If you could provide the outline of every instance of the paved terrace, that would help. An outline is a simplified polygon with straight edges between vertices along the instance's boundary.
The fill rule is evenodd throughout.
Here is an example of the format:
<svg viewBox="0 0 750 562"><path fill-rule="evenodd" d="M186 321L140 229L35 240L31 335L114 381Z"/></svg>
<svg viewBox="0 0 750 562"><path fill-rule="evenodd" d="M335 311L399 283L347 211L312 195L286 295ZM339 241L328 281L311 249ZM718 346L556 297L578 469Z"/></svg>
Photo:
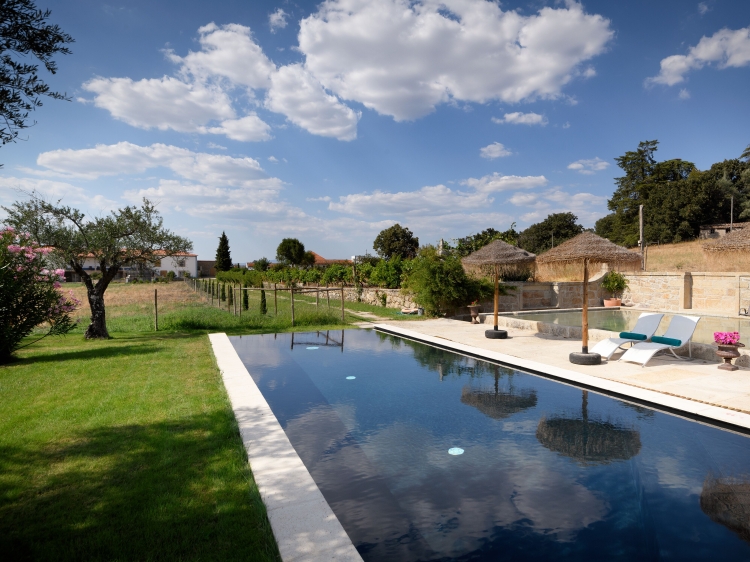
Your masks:
<svg viewBox="0 0 750 562"><path fill-rule="evenodd" d="M581 351L581 341L528 330L505 328L508 332L508 340L493 340L485 338L484 331L492 326L448 319L437 319L420 322L387 321L379 323L385 328L391 327L402 329L453 342L503 354L520 359L624 384L633 387L633 396L637 396L636 389L644 389L657 392L666 396L683 398L695 403L722 408L731 412L750 414L750 368L742 367L737 371L731 372L717 369L719 363L700 359L682 360L660 353L651 360L646 367L631 363L618 362L621 353L616 353L609 362L603 361L599 366L584 366L571 364L568 359L569 352Z"/></svg>

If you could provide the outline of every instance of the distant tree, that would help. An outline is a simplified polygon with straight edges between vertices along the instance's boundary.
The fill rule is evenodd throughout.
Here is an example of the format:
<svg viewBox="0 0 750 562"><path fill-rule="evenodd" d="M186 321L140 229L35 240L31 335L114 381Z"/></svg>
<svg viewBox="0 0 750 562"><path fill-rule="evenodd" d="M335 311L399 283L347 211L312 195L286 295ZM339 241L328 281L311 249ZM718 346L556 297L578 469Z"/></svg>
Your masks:
<svg viewBox="0 0 750 562"><path fill-rule="evenodd" d="M219 238L219 242L216 253L215 267L217 271L228 271L232 269L232 263L228 238L223 231L222 234Z"/></svg>
<svg viewBox="0 0 750 562"><path fill-rule="evenodd" d="M306 251L304 254L302 259L299 265L307 267L312 267L315 263L315 254L311 251Z"/></svg>
<svg viewBox="0 0 750 562"><path fill-rule="evenodd" d="M254 269L257 271L264 272L268 270L270 263L270 262L267 258L263 257L256 260L255 259L254 265Z"/></svg>
<svg viewBox="0 0 750 562"><path fill-rule="evenodd" d="M31 0L3 0L0 4L0 116L4 122L0 129L0 141L3 145L15 141L21 130L30 126L27 120L29 112L42 106L41 96L70 101L66 95L51 91L48 85L37 76L38 64L27 64L29 55L39 60L52 75L57 71L56 63L51 59L54 54L66 55L72 53L65 45L74 42L73 38L64 32L56 25L51 25L46 22L52 12L39 10Z"/></svg>
<svg viewBox="0 0 750 562"><path fill-rule="evenodd" d="M516 246L519 233L515 229L516 224L512 223L507 231L498 231L493 228L488 228L479 233L454 240L454 250L460 257L464 257L480 249L495 240L500 240Z"/></svg>
<svg viewBox="0 0 750 562"><path fill-rule="evenodd" d="M51 249L50 257L59 263L68 264L81 278L86 288L91 314L91 321L85 333L85 338L109 338L106 323L104 293L122 266L143 263L152 264L160 259L176 256L192 249L192 243L187 239L176 235L163 227L163 220L152 203L145 198L140 208L133 206L123 208L101 218L87 219L83 213L72 208L49 203L33 194L29 201L15 203L9 208L3 207L7 214L6 222L17 230L29 233L32 240L40 246ZM100 270L96 272L83 269L85 260L94 258ZM94 285L93 273L97 273L101 276Z"/></svg>
<svg viewBox="0 0 750 562"><path fill-rule="evenodd" d="M284 238L277 248L276 259L283 264L292 265L299 265L303 263L305 259L305 247L297 238Z"/></svg>
<svg viewBox="0 0 750 562"><path fill-rule="evenodd" d="M570 212L549 214L543 221L533 224L526 229L519 235L518 242L519 247L536 254L540 254L550 249L554 240L554 244L557 245L583 232L583 227L577 223L578 217L574 214Z"/></svg>
<svg viewBox="0 0 750 562"><path fill-rule="evenodd" d="M404 259L411 259L415 257L419 248L419 239L407 228L402 227L400 224L395 224L379 233L374 241L373 246L378 255L385 259L390 259L393 257L398 256Z"/></svg>
<svg viewBox="0 0 750 562"><path fill-rule="evenodd" d="M744 150L739 159L746 162L750 162L750 143Z"/></svg>

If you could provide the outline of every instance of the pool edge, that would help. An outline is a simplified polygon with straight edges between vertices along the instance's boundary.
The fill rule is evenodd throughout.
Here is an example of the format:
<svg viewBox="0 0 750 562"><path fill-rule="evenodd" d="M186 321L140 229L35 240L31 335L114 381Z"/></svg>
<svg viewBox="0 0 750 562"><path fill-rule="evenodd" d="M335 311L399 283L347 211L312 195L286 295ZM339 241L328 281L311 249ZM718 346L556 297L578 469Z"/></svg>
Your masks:
<svg viewBox="0 0 750 562"><path fill-rule="evenodd" d="M377 330L469 356L490 361L517 368L534 375L553 380L619 399L628 401L693 421L740 433L750 437L750 415L743 413L674 396L667 395L659 392L585 374L542 363L513 356L406 329L385 324L376 324L372 327Z"/></svg>
<svg viewBox="0 0 750 562"><path fill-rule="evenodd" d="M237 422L253 475L267 510L269 521L283 561L362 561L361 557L341 524L290 442L267 402L225 333L215 333L208 336L227 393Z"/></svg>

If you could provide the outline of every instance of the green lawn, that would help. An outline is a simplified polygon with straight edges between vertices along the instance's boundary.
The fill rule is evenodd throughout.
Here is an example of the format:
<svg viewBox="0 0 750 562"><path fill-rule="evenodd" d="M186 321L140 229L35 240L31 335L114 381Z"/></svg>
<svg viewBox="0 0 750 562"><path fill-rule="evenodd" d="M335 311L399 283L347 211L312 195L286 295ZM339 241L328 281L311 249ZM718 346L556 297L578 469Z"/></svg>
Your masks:
<svg viewBox="0 0 750 562"><path fill-rule="evenodd" d="M0 367L0 516L0 551L4 559L105 560L279 560L278 553L206 335L214 331L248 334L290 329L289 317L245 313L241 319L196 301L166 303L160 315L160 332L153 333L153 316L148 305L133 297L145 291L119 288L120 305L108 305L110 341L85 341L81 335L86 323L64 338L48 338L18 352L17 361ZM341 328L340 317L300 309L296 319L300 330Z"/></svg>

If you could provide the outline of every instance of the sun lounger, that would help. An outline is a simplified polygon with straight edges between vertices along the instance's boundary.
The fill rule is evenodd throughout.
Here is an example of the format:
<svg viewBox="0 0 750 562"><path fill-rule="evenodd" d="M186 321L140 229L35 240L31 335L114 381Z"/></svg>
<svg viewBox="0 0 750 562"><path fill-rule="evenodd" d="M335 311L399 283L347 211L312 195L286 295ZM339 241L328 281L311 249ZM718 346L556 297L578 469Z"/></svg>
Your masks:
<svg viewBox="0 0 750 562"><path fill-rule="evenodd" d="M611 338L598 342L590 352L597 353L609 360L614 353L624 345L628 343L634 344L648 340L654 335L663 317L663 314L657 313L642 313L633 329L627 332L621 332L619 338Z"/></svg>
<svg viewBox="0 0 750 562"><path fill-rule="evenodd" d="M689 347L689 353L692 358L692 353L690 342L700 317L694 316L686 316L674 315L666 332L663 336L653 336L651 342L647 342L637 343L627 350L619 360L624 361L639 363L644 367L657 352L663 350L668 350L673 354L675 358L685 359L674 354L674 349L681 347L687 343Z"/></svg>

